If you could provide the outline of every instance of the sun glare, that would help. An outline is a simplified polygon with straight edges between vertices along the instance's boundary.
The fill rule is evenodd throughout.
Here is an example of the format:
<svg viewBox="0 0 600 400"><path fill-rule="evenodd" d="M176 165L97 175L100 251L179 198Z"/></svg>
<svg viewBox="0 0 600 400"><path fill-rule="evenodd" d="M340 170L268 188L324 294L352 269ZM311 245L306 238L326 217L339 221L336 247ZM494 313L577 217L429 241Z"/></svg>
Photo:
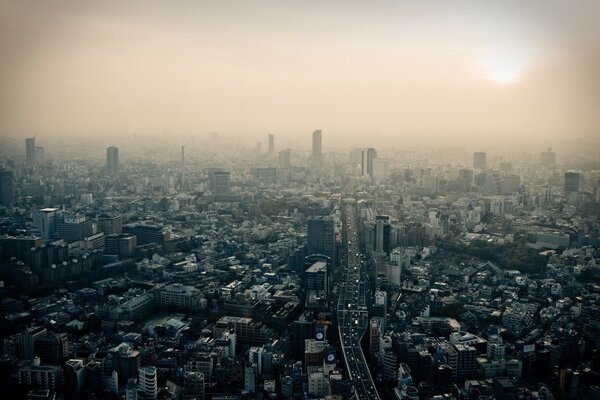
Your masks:
<svg viewBox="0 0 600 400"><path fill-rule="evenodd" d="M481 61L481 65L483 68L483 72L486 78L494 82L501 84L512 84L518 82L526 66L526 58L522 52L516 49L491 49L491 48L486 51L486 57Z"/></svg>

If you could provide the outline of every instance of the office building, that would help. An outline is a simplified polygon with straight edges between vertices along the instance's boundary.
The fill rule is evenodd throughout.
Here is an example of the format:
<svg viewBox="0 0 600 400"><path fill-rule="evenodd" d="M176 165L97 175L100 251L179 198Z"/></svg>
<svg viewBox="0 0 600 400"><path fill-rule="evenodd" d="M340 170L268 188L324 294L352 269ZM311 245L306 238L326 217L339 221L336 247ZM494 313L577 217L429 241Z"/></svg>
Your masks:
<svg viewBox="0 0 600 400"><path fill-rule="evenodd" d="M548 148L548 150L540 153L540 161L542 165L547 166L551 166L555 165L556 161L556 153L551 150L551 148Z"/></svg>
<svg viewBox="0 0 600 400"><path fill-rule="evenodd" d="M268 137L268 156L271 157L274 155L274 136L273 134L269 134Z"/></svg>
<svg viewBox="0 0 600 400"><path fill-rule="evenodd" d="M125 232L137 236L137 245L141 246L146 244L155 243L161 245L170 240L170 231L163 228L163 227L155 225L138 224L136 225L126 225Z"/></svg>
<svg viewBox="0 0 600 400"><path fill-rule="evenodd" d="M229 193L230 189L230 173L227 171L213 171L209 176L211 179L211 184L213 192L218 195L225 194Z"/></svg>
<svg viewBox="0 0 600 400"><path fill-rule="evenodd" d="M35 164L38 165L43 164L45 159L44 147L40 146L35 146L34 151L35 157Z"/></svg>
<svg viewBox="0 0 600 400"><path fill-rule="evenodd" d="M564 190L565 194L575 193L580 191L581 187L582 174L578 171L566 171L564 177Z"/></svg>
<svg viewBox="0 0 600 400"><path fill-rule="evenodd" d="M181 146L181 164L184 164L185 162L185 150L184 146Z"/></svg>
<svg viewBox="0 0 600 400"><path fill-rule="evenodd" d="M291 162L291 149L284 149L286 150L281 150L279 153L279 167L283 169L285 169L290 168Z"/></svg>
<svg viewBox="0 0 600 400"><path fill-rule="evenodd" d="M375 251L379 253L390 253L390 229L389 216L385 215L377 215L375 223Z"/></svg>
<svg viewBox="0 0 600 400"><path fill-rule="evenodd" d="M328 282L328 272L327 263L322 261L317 261L308 268L305 272L305 285L307 291L312 291L321 292L325 294L328 292L329 285Z"/></svg>
<svg viewBox="0 0 600 400"><path fill-rule="evenodd" d="M118 172L119 166L119 151L117 147L112 146L107 148L107 154L106 159L107 171L109 174L113 174Z"/></svg>
<svg viewBox="0 0 600 400"><path fill-rule="evenodd" d="M35 143L35 137L33 138L26 138L25 140L26 154L26 165L30 166L34 166L36 164L35 153L36 148Z"/></svg>
<svg viewBox="0 0 600 400"><path fill-rule="evenodd" d="M102 214L98 216L98 225L97 227L99 232L103 232L105 235L120 234L122 233L122 218L120 215L112 214Z"/></svg>
<svg viewBox="0 0 600 400"><path fill-rule="evenodd" d="M34 358L35 352L35 341L40 338L46 336L47 332L46 328L41 327L31 327L21 334L19 346L19 358L23 360L30 360Z"/></svg>
<svg viewBox="0 0 600 400"><path fill-rule="evenodd" d="M52 239L54 235L57 231L57 216L59 209L57 208L45 208L43 209L37 210L32 213L33 224L38 231L39 231L41 236L44 241L48 241Z"/></svg>
<svg viewBox="0 0 600 400"><path fill-rule="evenodd" d="M374 148L362 149L361 168L361 175L366 176L373 177L373 166L374 160L377 156L376 150Z"/></svg>
<svg viewBox="0 0 600 400"><path fill-rule="evenodd" d="M183 400L199 400L204 399L205 393L205 384L204 375L202 372L186 371L184 375L183 396Z"/></svg>
<svg viewBox="0 0 600 400"><path fill-rule="evenodd" d="M485 152L475 152L473 156L473 168L477 170L484 170L487 168L487 164L486 159L487 157Z"/></svg>
<svg viewBox="0 0 600 400"><path fill-rule="evenodd" d="M88 237L92 236L94 233L94 223L90 220L86 220L85 215L69 214L64 216L64 222L58 223L57 228L58 237L69 243L77 241L81 241Z"/></svg>
<svg viewBox="0 0 600 400"><path fill-rule="evenodd" d="M47 334L37 338L34 343L34 354L41 359L41 362L45 364L60 364L63 360L69 356L68 336L64 333L47 333Z"/></svg>
<svg viewBox="0 0 600 400"><path fill-rule="evenodd" d="M322 130L315 130L312 135L312 158L314 166L318 166L322 165L323 161L322 154Z"/></svg>
<svg viewBox="0 0 600 400"><path fill-rule="evenodd" d="M335 231L333 218L329 216L317 216L308 218L307 249L309 254L321 254L330 258L331 265L335 265L335 253L336 249L335 242Z"/></svg>
<svg viewBox="0 0 600 400"><path fill-rule="evenodd" d="M105 247L104 254L109 255L116 255L120 260L132 258L134 254L135 248L137 245L137 239L136 235L132 234L113 234L111 235L106 235L104 239L105 243Z"/></svg>
<svg viewBox="0 0 600 400"><path fill-rule="evenodd" d="M9 206L13 204L15 191L14 186L14 176L11 170L4 169L0 169L0 206Z"/></svg>
<svg viewBox="0 0 600 400"><path fill-rule="evenodd" d="M200 308L203 299L202 292L198 289L191 286L187 286L178 283L168 284L153 290L154 303L160 307L176 307L185 309L196 310Z"/></svg>

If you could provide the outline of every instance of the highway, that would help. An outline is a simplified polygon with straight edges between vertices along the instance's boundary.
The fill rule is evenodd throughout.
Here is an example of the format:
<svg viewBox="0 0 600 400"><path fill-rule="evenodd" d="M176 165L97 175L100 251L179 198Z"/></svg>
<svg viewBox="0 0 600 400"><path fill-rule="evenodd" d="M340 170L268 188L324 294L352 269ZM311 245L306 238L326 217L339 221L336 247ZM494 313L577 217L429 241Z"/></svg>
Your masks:
<svg viewBox="0 0 600 400"><path fill-rule="evenodd" d="M354 392L354 399L380 399L369 371L367 363L360 345L361 339L369 325L369 317L366 302L365 287L364 283L366 278L361 254L359 249L355 210L355 205L345 205L345 219L344 228L346 235L346 259L342 264L342 277L339 283L339 296L337 308L338 329L348 377L352 383Z"/></svg>

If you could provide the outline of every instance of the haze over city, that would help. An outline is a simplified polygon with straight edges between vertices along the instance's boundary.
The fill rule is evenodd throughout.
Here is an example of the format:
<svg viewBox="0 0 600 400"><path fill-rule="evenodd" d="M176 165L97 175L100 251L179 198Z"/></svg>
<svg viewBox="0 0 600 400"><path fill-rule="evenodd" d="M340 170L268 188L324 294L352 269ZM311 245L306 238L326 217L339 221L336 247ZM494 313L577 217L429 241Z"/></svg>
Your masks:
<svg viewBox="0 0 600 400"><path fill-rule="evenodd" d="M92 2L66 1L0 1L0 133L10 136L44 135L49 138L98 135L206 135L216 131L239 138L274 132L286 139L312 132L315 126L326 130L332 140L346 139L358 143L361 136L372 135L393 141L411 138L490 142L548 139L597 138L600 119L600 57L600 3L593 1L549 1L456 2L352 1L317 2L243 1L208 2L114 1Z"/></svg>

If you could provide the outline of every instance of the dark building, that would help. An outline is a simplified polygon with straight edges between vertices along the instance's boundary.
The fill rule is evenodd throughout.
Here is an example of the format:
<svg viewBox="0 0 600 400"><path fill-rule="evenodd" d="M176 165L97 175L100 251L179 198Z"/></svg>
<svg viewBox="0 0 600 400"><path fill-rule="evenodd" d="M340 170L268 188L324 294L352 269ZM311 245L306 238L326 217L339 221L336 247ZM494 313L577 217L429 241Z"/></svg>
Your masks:
<svg viewBox="0 0 600 400"><path fill-rule="evenodd" d="M564 177L564 190L565 194L571 194L569 193L579 192L581 188L581 181L582 177L581 172L577 171L566 171Z"/></svg>
<svg viewBox="0 0 600 400"><path fill-rule="evenodd" d="M12 170L2 169L0 171L0 205L5 206L10 206L14 201L14 192L15 194L14 185L14 176Z"/></svg>
<svg viewBox="0 0 600 400"><path fill-rule="evenodd" d="M108 214L102 214L98 216L98 231L102 232L106 235L117 234L122 234L122 218L120 215Z"/></svg>
<svg viewBox="0 0 600 400"><path fill-rule="evenodd" d="M540 161L542 165L547 166L551 166L555 165L556 161L556 154L557 153L553 152L549 147L548 150L540 153Z"/></svg>
<svg viewBox="0 0 600 400"><path fill-rule="evenodd" d="M163 245L170 240L170 232L166 230L159 226L153 225L148 225L138 224L140 225L126 226L124 231L127 233L133 234L137 236L137 245L144 245L152 243Z"/></svg>
<svg viewBox="0 0 600 400"><path fill-rule="evenodd" d="M335 259L335 236L334 221L332 217L328 216L315 216L308 219L307 249L309 254L322 254L330 257L332 265L335 265L336 260Z"/></svg>
<svg viewBox="0 0 600 400"><path fill-rule="evenodd" d="M35 137L33 138L26 138L25 140L26 154L26 165L31 166L35 165L36 163L36 157L35 159L36 154Z"/></svg>
<svg viewBox="0 0 600 400"><path fill-rule="evenodd" d="M312 135L312 160L314 166L321 166L323 161L322 152L322 130L315 130Z"/></svg>
<svg viewBox="0 0 600 400"><path fill-rule="evenodd" d="M136 235L132 234L114 234L112 235L107 235L105 238L105 247L104 254L109 255L115 255L119 257L119 259L128 259L133 257L137 243L137 239Z"/></svg>
<svg viewBox="0 0 600 400"><path fill-rule="evenodd" d="M106 164L108 173L113 174L119 171L119 151L117 147L112 146L107 148Z"/></svg>
<svg viewBox="0 0 600 400"><path fill-rule="evenodd" d="M63 360L69 356L68 338L65 333L49 333L44 336L37 338L34 343L34 354L40 358L43 364L60 364Z"/></svg>
<svg viewBox="0 0 600 400"><path fill-rule="evenodd" d="M475 152L473 156L473 168L476 169L481 170L485 170L487 166L487 160L486 162L487 157L485 152Z"/></svg>
<svg viewBox="0 0 600 400"><path fill-rule="evenodd" d="M209 178L210 186L213 192L218 195L225 194L229 193L230 189L230 173L227 171L210 171L209 174Z"/></svg>
<svg viewBox="0 0 600 400"><path fill-rule="evenodd" d="M390 246L390 230L391 228L389 220L389 216L385 215L377 215L375 223L375 251L388 253L391 251Z"/></svg>

